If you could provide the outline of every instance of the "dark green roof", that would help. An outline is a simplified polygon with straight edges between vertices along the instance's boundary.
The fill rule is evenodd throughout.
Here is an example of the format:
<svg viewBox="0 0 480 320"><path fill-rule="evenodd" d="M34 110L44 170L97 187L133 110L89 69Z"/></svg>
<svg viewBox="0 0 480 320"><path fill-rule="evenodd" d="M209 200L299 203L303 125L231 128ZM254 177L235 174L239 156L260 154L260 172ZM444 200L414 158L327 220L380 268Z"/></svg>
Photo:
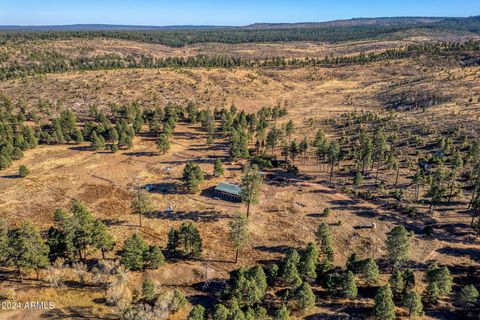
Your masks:
<svg viewBox="0 0 480 320"><path fill-rule="evenodd" d="M240 186L228 183L222 182L215 187L216 192L217 191L219 191L235 195L240 196L241 188Z"/></svg>

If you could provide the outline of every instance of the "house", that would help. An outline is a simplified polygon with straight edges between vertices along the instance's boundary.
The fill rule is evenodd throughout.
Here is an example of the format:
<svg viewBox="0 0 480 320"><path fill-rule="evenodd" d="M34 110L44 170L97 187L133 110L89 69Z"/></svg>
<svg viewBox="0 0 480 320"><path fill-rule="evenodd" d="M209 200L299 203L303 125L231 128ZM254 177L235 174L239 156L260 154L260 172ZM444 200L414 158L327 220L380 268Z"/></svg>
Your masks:
<svg viewBox="0 0 480 320"><path fill-rule="evenodd" d="M237 202L241 202L241 187L237 185L224 182L221 182L215 187L214 192L214 197L229 201Z"/></svg>

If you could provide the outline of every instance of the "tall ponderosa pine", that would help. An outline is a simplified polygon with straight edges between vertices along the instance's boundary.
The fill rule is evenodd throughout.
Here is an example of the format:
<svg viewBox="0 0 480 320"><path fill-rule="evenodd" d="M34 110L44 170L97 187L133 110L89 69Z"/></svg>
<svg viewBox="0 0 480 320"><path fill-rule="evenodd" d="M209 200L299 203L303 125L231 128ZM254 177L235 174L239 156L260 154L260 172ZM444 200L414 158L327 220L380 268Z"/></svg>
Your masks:
<svg viewBox="0 0 480 320"><path fill-rule="evenodd" d="M329 261L333 261L334 254L332 237L331 234L329 226L324 222L322 223L321 223L317 230L315 235L316 237L317 243L319 244L320 252L323 258L329 260Z"/></svg>
<svg viewBox="0 0 480 320"><path fill-rule="evenodd" d="M9 257L9 248L8 227L6 222L4 219L0 218L0 266L1 266L6 263L6 262Z"/></svg>
<svg viewBox="0 0 480 320"><path fill-rule="evenodd" d="M373 258L368 258L365 262L362 268L362 273L364 281L369 285L375 285L377 282L379 275L379 269L377 264Z"/></svg>
<svg viewBox="0 0 480 320"><path fill-rule="evenodd" d="M199 305L195 305L192 309L187 317L187 320L205 320L205 309L203 306Z"/></svg>
<svg viewBox="0 0 480 320"><path fill-rule="evenodd" d="M327 154L328 163L330 164L330 182L333 178L335 165L340 161L341 157L341 152L339 143L335 141L331 143L330 142Z"/></svg>
<svg viewBox="0 0 480 320"><path fill-rule="evenodd" d="M468 285L464 287L463 287L460 292L457 299L460 306L462 306L462 307L464 311L468 311L474 308L477 304L479 296L479 292L478 291L475 287L474 285Z"/></svg>
<svg viewBox="0 0 480 320"><path fill-rule="evenodd" d="M390 263L394 269L399 268L409 259L409 248L410 236L407 230L402 226L396 226L389 232L387 238L386 242L387 252L387 257Z"/></svg>
<svg viewBox="0 0 480 320"><path fill-rule="evenodd" d="M396 300L400 300L401 297L404 292L405 286L403 275L397 268L392 274L389 279L389 284L391 288L393 294Z"/></svg>
<svg viewBox="0 0 480 320"><path fill-rule="evenodd" d="M37 274L37 280L39 277L39 269L47 267L49 263L48 257L49 249L48 245L45 242L37 228L30 222L24 222L20 228L11 231L9 237L9 254L8 256L12 263L17 269L19 273L21 281L23 281L23 270L28 269L34 269Z"/></svg>
<svg viewBox="0 0 480 320"><path fill-rule="evenodd" d="M442 169L443 168L439 168L433 175L431 180L430 187L426 195L426 197L430 198L430 212L431 214L434 210L435 206L438 205L446 194L446 189L444 185L445 174Z"/></svg>
<svg viewBox="0 0 480 320"><path fill-rule="evenodd" d="M302 282L299 274L297 266L298 266L300 261L300 257L298 253L295 249L292 249L285 258L282 263L282 267L281 278L284 283L293 287L298 286Z"/></svg>
<svg viewBox="0 0 480 320"><path fill-rule="evenodd" d="M259 172L258 167L254 166L251 166L246 169L241 185L241 190L240 195L243 203L247 204L247 218L249 217L251 204L252 205L258 204L262 183L262 179Z"/></svg>
<svg viewBox="0 0 480 320"><path fill-rule="evenodd" d="M204 174L202 170L199 165L192 162L187 162L184 168L183 173L183 180L186 188L189 193L194 193L198 192L199 188L199 186L204 180Z"/></svg>
<svg viewBox="0 0 480 320"><path fill-rule="evenodd" d="M423 314L423 305L421 300L421 296L415 291L407 291L405 295L403 304L408 311L408 315L411 317L415 317L422 316Z"/></svg>
<svg viewBox="0 0 480 320"><path fill-rule="evenodd" d="M302 253L299 264L298 270L302 276L307 279L316 279L317 275L316 269L318 265L319 259L319 253L317 247L314 243L310 243L307 247Z"/></svg>
<svg viewBox="0 0 480 320"><path fill-rule="evenodd" d="M157 148L161 154L166 154L170 149L170 141L168 135L167 135L163 133L159 135L157 140L156 141Z"/></svg>
<svg viewBox="0 0 480 320"><path fill-rule="evenodd" d="M373 318L376 320L395 320L395 304L394 306L392 291L389 285L380 288L375 296L375 303L373 311Z"/></svg>
<svg viewBox="0 0 480 320"><path fill-rule="evenodd" d="M240 214L236 214L230 222L229 224L230 228L230 238L234 245L236 251L235 254L235 263L238 263L239 250L245 245L249 238L248 223L248 219L244 215Z"/></svg>
<svg viewBox="0 0 480 320"><path fill-rule="evenodd" d="M139 225L141 228L142 224L142 217L146 214L152 212L153 212L154 208L152 200L150 194L146 191L142 189L139 189L135 191L135 192L133 200L131 204L131 207L132 213L138 215L139 219Z"/></svg>
<svg viewBox="0 0 480 320"><path fill-rule="evenodd" d="M298 310L300 314L304 314L314 307L316 299L315 295L312 290L311 286L307 282L303 282L302 284L295 289L291 295L290 302L294 310Z"/></svg>
<svg viewBox="0 0 480 320"><path fill-rule="evenodd" d="M229 310L222 304L217 304L216 306L215 304L214 310L212 316L212 320L228 320L229 314Z"/></svg>
<svg viewBox="0 0 480 320"><path fill-rule="evenodd" d="M437 286L439 291L440 297L450 294L452 290L452 283L453 279L447 266L441 267L435 264L431 264L427 270L425 276L427 283L435 283Z"/></svg>
<svg viewBox="0 0 480 320"><path fill-rule="evenodd" d="M219 177L223 175L224 173L224 169L222 165L222 163L220 159L216 159L214 165L213 171L213 175L216 177Z"/></svg>
<svg viewBox="0 0 480 320"><path fill-rule="evenodd" d="M112 251L115 245L115 242L111 234L109 234L105 225L102 221L96 220L94 223L94 231L92 236L93 246L101 251L103 260L105 257L105 253Z"/></svg>
<svg viewBox="0 0 480 320"><path fill-rule="evenodd" d="M275 311L274 318L272 319L277 320L290 320L290 313L287 307L283 304L280 308Z"/></svg>
<svg viewBox="0 0 480 320"><path fill-rule="evenodd" d="M121 253L121 262L124 266L130 270L134 271L138 271L143 270L146 264L145 258L146 258L149 249L148 246L142 238L138 234L134 234L125 240Z"/></svg>

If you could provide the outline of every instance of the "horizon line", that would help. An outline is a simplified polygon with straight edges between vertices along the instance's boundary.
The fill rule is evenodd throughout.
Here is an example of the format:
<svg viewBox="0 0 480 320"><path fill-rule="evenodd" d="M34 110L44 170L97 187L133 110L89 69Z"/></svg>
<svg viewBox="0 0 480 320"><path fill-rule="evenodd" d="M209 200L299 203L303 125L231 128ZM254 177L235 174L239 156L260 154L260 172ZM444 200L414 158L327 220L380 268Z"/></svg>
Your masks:
<svg viewBox="0 0 480 320"><path fill-rule="evenodd" d="M344 21L359 20L365 19L366 20L382 19L421 18L440 19L471 18L480 17L479 13L474 15L462 16L389 16L367 17L356 17L341 19L310 21L280 22L253 22L248 24L234 25L212 24L181 24L157 25L147 24L149 25L135 24L109 23L98 22L100 23L80 23L82 22L63 24L0 24L0 27L54 27L77 26L108 26L131 27L155 28L176 27L242 27L260 24L269 24L273 25L278 24L308 24L323 23Z"/></svg>

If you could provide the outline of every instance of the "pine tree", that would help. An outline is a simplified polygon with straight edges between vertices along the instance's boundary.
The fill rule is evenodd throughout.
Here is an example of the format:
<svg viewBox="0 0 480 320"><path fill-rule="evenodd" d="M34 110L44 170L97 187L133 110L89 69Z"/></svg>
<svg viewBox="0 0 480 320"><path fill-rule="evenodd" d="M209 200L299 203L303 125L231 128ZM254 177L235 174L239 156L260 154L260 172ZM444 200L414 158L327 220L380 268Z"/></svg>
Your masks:
<svg viewBox="0 0 480 320"><path fill-rule="evenodd" d="M394 269L399 268L408 260L409 256L409 234L407 230L402 226L396 226L389 232L386 243L387 251L387 256L389 261Z"/></svg>
<svg viewBox="0 0 480 320"><path fill-rule="evenodd" d="M355 194L358 195L358 191L359 187L362 183L363 181L363 177L361 173L362 172L357 171L354 176L353 183L355 187Z"/></svg>
<svg viewBox="0 0 480 320"><path fill-rule="evenodd" d="M147 301L151 301L154 299L155 295L155 283L150 279L146 279L143 281L142 288L142 294L143 298Z"/></svg>
<svg viewBox="0 0 480 320"><path fill-rule="evenodd" d="M217 158L215 161L214 166L213 174L215 177L219 177L223 175L224 173L224 171L221 160Z"/></svg>
<svg viewBox="0 0 480 320"><path fill-rule="evenodd" d="M112 236L109 234L105 225L102 221L96 220L94 224L93 234L92 239L93 246L101 251L103 260L105 257L105 253L112 251L115 245L115 242Z"/></svg>
<svg viewBox="0 0 480 320"><path fill-rule="evenodd" d="M280 133L278 129L274 128L268 132L266 139L266 145L271 148L271 153L273 157L274 151L278 143L279 137L280 137Z"/></svg>
<svg viewBox="0 0 480 320"><path fill-rule="evenodd" d="M321 223L317 230L315 235L320 247L320 251L324 258L330 261L334 261L333 260L334 253L332 243L333 243L331 234L329 226L324 222L322 223Z"/></svg>
<svg viewBox="0 0 480 320"><path fill-rule="evenodd" d="M228 320L229 314L229 310L222 304L218 304L214 307L214 311L212 315L212 320Z"/></svg>
<svg viewBox="0 0 480 320"><path fill-rule="evenodd" d="M289 120L286 125L285 130L286 133L288 137L288 141L290 144L291 138L292 133L293 135L294 129L294 125L292 120Z"/></svg>
<svg viewBox="0 0 480 320"><path fill-rule="evenodd" d="M240 214L236 214L233 218L230 223L230 238L234 245L236 251L235 254L235 263L238 263L239 250L245 245L249 238L248 223L248 219L244 215Z"/></svg>
<svg viewBox="0 0 480 320"><path fill-rule="evenodd" d="M144 268L146 263L145 258L148 251L148 246L142 238L138 234L134 234L126 239L122 249L121 256L121 262L124 266L130 270L135 271L139 271Z"/></svg>
<svg viewBox="0 0 480 320"><path fill-rule="evenodd" d="M258 167L254 166L251 166L246 169L241 185L241 190L240 195L243 203L247 204L247 218L249 217L251 204L252 205L258 204L262 183L262 179L259 172Z"/></svg>
<svg viewBox="0 0 480 320"><path fill-rule="evenodd" d="M96 131L93 131L93 132L90 139L91 143L91 148L96 151L105 149L105 141L103 137L97 135Z"/></svg>
<svg viewBox="0 0 480 320"><path fill-rule="evenodd" d="M0 266L4 265L9 257L9 240L8 229L6 221L4 219L0 218Z"/></svg>
<svg viewBox="0 0 480 320"><path fill-rule="evenodd" d="M431 180L430 187L426 195L426 197L430 197L430 212L431 214L434 210L435 206L441 201L446 194L446 189L443 184L444 180L444 174L441 168L439 170L435 172Z"/></svg>
<svg viewBox="0 0 480 320"><path fill-rule="evenodd" d="M27 167L25 165L21 165L19 168L19 176L23 178L25 178L28 174L29 176L29 171Z"/></svg>
<svg viewBox="0 0 480 320"><path fill-rule="evenodd" d="M341 155L340 145L335 141L331 143L330 142L329 147L327 153L328 162L330 165L330 181L332 181L334 172L334 166L340 161Z"/></svg>
<svg viewBox="0 0 480 320"><path fill-rule="evenodd" d="M195 305L190 312L187 318L187 320L205 320L205 309L203 306L199 305Z"/></svg>
<svg viewBox="0 0 480 320"><path fill-rule="evenodd" d="M39 277L39 269L47 267L49 263L48 256L49 248L41 236L39 231L32 223L27 221L22 224L20 228L12 231L9 237L9 256L19 273L21 281L23 281L23 270L28 269L35 269L37 276L37 280Z"/></svg>
<svg viewBox="0 0 480 320"><path fill-rule="evenodd" d="M250 307L261 302L265 294L267 286L266 282L266 278L262 268L258 267L250 269L243 267L232 273L230 281L232 284L230 292L230 296L241 306L246 307Z"/></svg>
<svg viewBox="0 0 480 320"><path fill-rule="evenodd" d="M316 279L317 275L316 270L318 264L319 254L317 247L314 243L310 243L304 251L301 256L299 265L298 270L304 278L312 279Z"/></svg>
<svg viewBox="0 0 480 320"><path fill-rule="evenodd" d="M301 280L298 271L297 266L299 263L300 258L296 250L292 250L287 256L284 262L283 261L282 273L281 277L283 282L291 286L295 287L301 284Z"/></svg>
<svg viewBox="0 0 480 320"><path fill-rule="evenodd" d="M428 283L436 283L439 293L440 297L450 294L452 290L452 278L449 270L447 266L439 267L435 264L431 264L428 269L425 276Z"/></svg>
<svg viewBox="0 0 480 320"><path fill-rule="evenodd" d="M171 228L168 235L168 238L166 251L172 256L176 256L178 253L178 248L180 244L180 237L178 229L174 228Z"/></svg>
<svg viewBox="0 0 480 320"><path fill-rule="evenodd" d="M182 292L183 291L175 290L174 289L174 293L171 304L171 311L175 313L176 312L183 308L188 302L185 296Z"/></svg>
<svg viewBox="0 0 480 320"><path fill-rule="evenodd" d="M199 188L199 185L203 182L204 178L204 176L203 172L200 167L196 164L192 162L187 162L184 168L183 173L183 180L185 184L185 186L189 193L194 193L198 192Z"/></svg>
<svg viewBox="0 0 480 320"><path fill-rule="evenodd" d="M161 250L159 246L155 245L151 245L149 249L148 256L148 264L151 269L157 269L165 263L165 259Z"/></svg>
<svg viewBox="0 0 480 320"><path fill-rule="evenodd" d="M0 170L3 170L9 167L11 163L11 161L5 156L1 154L0 155Z"/></svg>
<svg viewBox="0 0 480 320"><path fill-rule="evenodd" d="M301 142L299 146L299 151L302 155L303 159L304 164L307 159L307 155L308 153L309 143L307 137L304 137Z"/></svg>
<svg viewBox="0 0 480 320"><path fill-rule="evenodd" d="M404 291L405 285L402 273L397 269L393 273L390 277L389 282L392 292L395 298L395 299L400 300L401 297Z"/></svg>
<svg viewBox="0 0 480 320"><path fill-rule="evenodd" d="M201 257L202 251L203 249L202 244L202 240L199 232L195 224L191 222L184 222L180 227L179 231L179 235L180 245L183 246L183 255L189 258L193 258L197 259Z"/></svg>
<svg viewBox="0 0 480 320"><path fill-rule="evenodd" d="M425 181L425 177L423 171L420 169L418 169L414 176L413 175L412 180L415 186L415 200L418 200L420 187Z"/></svg>
<svg viewBox="0 0 480 320"><path fill-rule="evenodd" d="M274 320L290 320L290 313L286 306L286 305L283 304L281 308L276 310L274 317Z"/></svg>
<svg viewBox="0 0 480 320"><path fill-rule="evenodd" d="M474 285L468 285L464 287L463 287L460 292L457 299L459 304L460 305L461 305L464 311L467 312L472 309L477 305L477 302L479 297L479 293L477 289L476 289Z"/></svg>
<svg viewBox="0 0 480 320"><path fill-rule="evenodd" d="M365 262L362 269L363 278L365 282L369 285L374 285L377 283L379 274L379 269L377 264L374 259L370 258L368 258Z"/></svg>
<svg viewBox="0 0 480 320"><path fill-rule="evenodd" d="M373 318L376 320L395 320L395 306L393 301L392 292L388 285L380 288L375 296L375 303L373 311Z"/></svg>
<svg viewBox="0 0 480 320"><path fill-rule="evenodd" d="M349 271L345 273L344 278L344 287L343 294L346 298L350 299L354 299L357 297L358 291L354 274L350 271Z"/></svg>
<svg viewBox="0 0 480 320"><path fill-rule="evenodd" d="M304 314L314 307L315 305L316 298L310 286L307 282L303 282L298 288L296 288L292 294L291 300L291 304L292 304L294 308L300 312L300 314Z"/></svg>
<svg viewBox="0 0 480 320"><path fill-rule="evenodd" d="M248 138L247 134L243 128L242 128L238 130L234 129L231 135L230 140L230 149L229 153L232 160L235 160L241 158L248 158L249 156L248 143Z"/></svg>
<svg viewBox="0 0 480 320"><path fill-rule="evenodd" d="M299 146L298 146L296 141L291 141L288 152L293 163L295 163L295 160L299 153L300 153Z"/></svg>
<svg viewBox="0 0 480 320"><path fill-rule="evenodd" d="M169 137L165 134L161 133L156 141L157 148L161 154L166 154L170 149L170 144Z"/></svg>
<svg viewBox="0 0 480 320"><path fill-rule="evenodd" d="M139 225L141 228L142 224L142 217L146 214L151 212L154 211L154 207L150 195L144 190L139 189L135 193L134 198L131 204L131 209L133 214L137 214L139 218Z"/></svg>
<svg viewBox="0 0 480 320"><path fill-rule="evenodd" d="M232 299L231 303L230 312L230 320L246 320L243 312L240 308L236 300L237 299Z"/></svg>
<svg viewBox="0 0 480 320"><path fill-rule="evenodd" d="M71 211L73 216L73 221L74 231L73 243L79 255L80 259L87 259L87 250L89 246L93 244L94 234L95 230L95 220L92 214L84 204L76 200L74 200L71 207Z"/></svg>
<svg viewBox="0 0 480 320"><path fill-rule="evenodd" d="M374 134L373 143L373 159L377 164L377 169L375 179L375 184L376 182L377 184L380 167L385 158L385 154L388 148L387 140L384 131L385 130L381 127L377 127ZM372 165L373 167L373 163L372 161Z"/></svg>
<svg viewBox="0 0 480 320"><path fill-rule="evenodd" d="M410 317L415 317L422 316L423 314L423 306L420 295L417 292L413 291L409 291L405 293L404 304L405 307L408 311Z"/></svg>
<svg viewBox="0 0 480 320"><path fill-rule="evenodd" d="M437 304L440 297L440 291L436 282L429 282L425 291L424 295L424 299L426 303L433 305Z"/></svg>
<svg viewBox="0 0 480 320"><path fill-rule="evenodd" d="M413 291L415 287L416 283L415 275L411 269L407 269L403 272L404 286L404 292L409 291Z"/></svg>

